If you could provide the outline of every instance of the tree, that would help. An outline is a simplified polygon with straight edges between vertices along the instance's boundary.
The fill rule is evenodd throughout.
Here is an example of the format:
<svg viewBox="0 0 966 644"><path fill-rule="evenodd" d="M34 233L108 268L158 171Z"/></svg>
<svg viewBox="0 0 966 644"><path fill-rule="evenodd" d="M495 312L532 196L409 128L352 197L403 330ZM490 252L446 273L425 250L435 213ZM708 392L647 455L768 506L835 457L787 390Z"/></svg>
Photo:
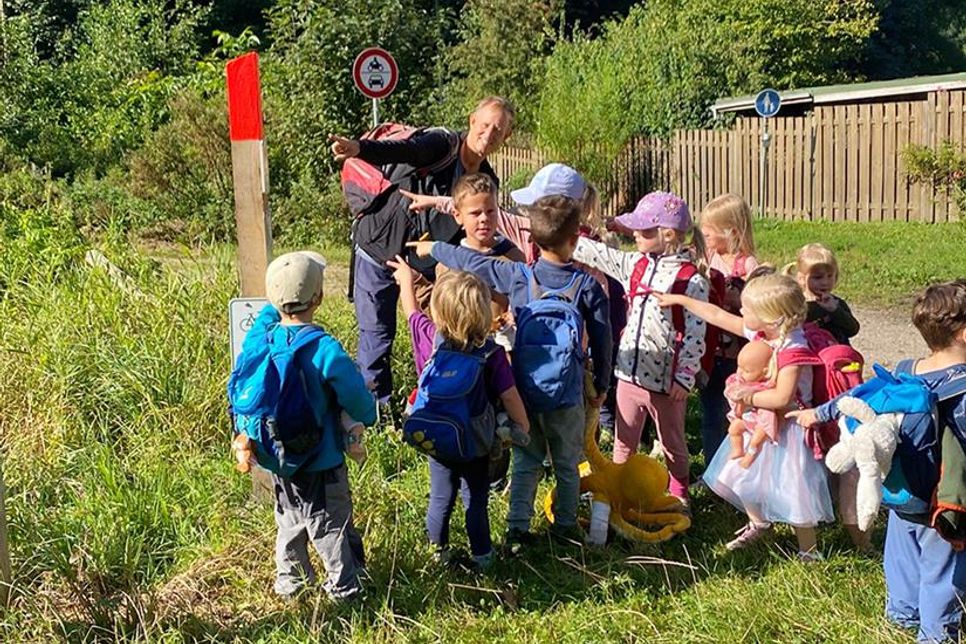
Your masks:
<svg viewBox="0 0 966 644"><path fill-rule="evenodd" d="M571 41L559 43L548 61L540 97L537 131L539 143L553 152L575 159L585 171L606 175L613 153L634 133L664 136L676 128L710 125L709 105L719 97L750 92L769 85L781 89L849 80L847 63L856 59L876 27L878 15L871 0L844 2L817 2L813 0L694 0L684 3L674 0L653 0L646 5L633 7L625 20L608 22L597 40L577 33Z"/></svg>
<svg viewBox="0 0 966 644"><path fill-rule="evenodd" d="M544 61L554 38L553 23L561 8L561 0L468 0L463 9L458 31L458 42L447 50L442 61L445 83L432 99L438 104L435 112L441 120L455 126L463 126L469 111L485 95L500 95L509 99L518 109L517 129L531 130L536 106L533 99L537 94Z"/></svg>

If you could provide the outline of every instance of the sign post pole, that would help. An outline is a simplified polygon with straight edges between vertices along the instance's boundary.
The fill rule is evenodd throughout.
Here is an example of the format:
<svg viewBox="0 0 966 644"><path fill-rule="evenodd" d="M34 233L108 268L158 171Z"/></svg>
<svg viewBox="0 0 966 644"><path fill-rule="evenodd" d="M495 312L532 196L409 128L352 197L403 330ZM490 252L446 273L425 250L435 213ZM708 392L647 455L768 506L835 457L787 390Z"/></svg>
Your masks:
<svg viewBox="0 0 966 644"><path fill-rule="evenodd" d="M379 123L378 106L378 99L374 98L372 100L373 129L377 127Z"/></svg>
<svg viewBox="0 0 966 644"><path fill-rule="evenodd" d="M268 162L264 138L258 58L254 51L229 61L226 68L230 134L241 296L246 297L264 297L265 274L272 251L271 219L268 204ZM253 493L256 499L266 501L272 499L272 482L268 472L260 468L252 468Z"/></svg>
<svg viewBox="0 0 966 644"><path fill-rule="evenodd" d="M756 97L755 102L756 111L762 119L762 132L761 136L762 152L760 156L759 179L759 212L761 216L765 215L769 193L768 168L768 155L771 138L768 126L768 120L777 114L781 106L781 96L775 89L763 89Z"/></svg>

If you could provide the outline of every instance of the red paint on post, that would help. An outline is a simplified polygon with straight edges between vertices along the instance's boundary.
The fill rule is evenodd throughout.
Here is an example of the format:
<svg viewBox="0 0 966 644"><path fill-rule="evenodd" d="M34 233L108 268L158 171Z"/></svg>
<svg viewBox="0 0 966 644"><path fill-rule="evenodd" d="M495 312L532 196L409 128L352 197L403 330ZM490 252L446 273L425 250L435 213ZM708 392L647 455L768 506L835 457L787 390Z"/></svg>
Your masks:
<svg viewBox="0 0 966 644"><path fill-rule="evenodd" d="M259 140L264 138L263 129L260 83L258 67L258 56L256 52L250 52L228 62L226 66L230 137L231 141Z"/></svg>

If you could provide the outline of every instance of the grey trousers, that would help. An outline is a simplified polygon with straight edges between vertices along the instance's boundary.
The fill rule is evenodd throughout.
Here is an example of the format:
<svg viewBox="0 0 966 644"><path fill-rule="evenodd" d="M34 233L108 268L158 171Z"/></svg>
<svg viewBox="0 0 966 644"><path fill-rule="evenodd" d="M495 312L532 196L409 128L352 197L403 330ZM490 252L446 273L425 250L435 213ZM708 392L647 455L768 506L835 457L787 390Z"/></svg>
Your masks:
<svg viewBox="0 0 966 644"><path fill-rule="evenodd" d="M350 598L360 592L359 572L364 565L363 541L353 525L352 504L345 464L336 468L318 472L301 472L288 480L273 476L276 499L275 516L277 531L275 558L277 574L274 589L278 595L289 596L316 582L316 574L309 560L308 544L310 541L319 554L325 567L326 577L323 588L329 596L338 599Z"/></svg>
<svg viewBox="0 0 966 644"><path fill-rule="evenodd" d="M543 473L543 465L548 449L557 485L557 493L554 510L556 524L565 527L576 525L579 499L580 480L578 466L583 450L583 439L585 420L585 411L583 404L547 412L528 412L530 423L530 443L524 447L513 445L513 455L509 509L507 520L508 527L528 531L534 511L534 503L539 481Z"/></svg>

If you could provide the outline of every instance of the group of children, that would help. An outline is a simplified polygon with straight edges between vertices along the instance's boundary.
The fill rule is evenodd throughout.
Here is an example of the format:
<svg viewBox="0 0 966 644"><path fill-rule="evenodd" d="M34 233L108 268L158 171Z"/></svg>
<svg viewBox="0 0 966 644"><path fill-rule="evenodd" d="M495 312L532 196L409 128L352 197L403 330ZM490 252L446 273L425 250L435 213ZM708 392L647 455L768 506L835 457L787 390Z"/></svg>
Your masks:
<svg viewBox="0 0 966 644"><path fill-rule="evenodd" d="M812 322L846 345L860 328L845 301L833 294L840 272L833 252L819 243L804 246L793 263L779 269L757 262L750 209L741 197L727 193L707 204L696 226L686 203L674 194L654 191L612 225L634 239L634 250L617 249L601 241L585 226L597 194L574 170L556 163L539 171L529 187L513 192L520 214L501 211L495 185L486 174L460 177L449 200L408 195L414 209L432 206L457 218L467 235L459 247L427 240L410 243L413 255L435 259L441 269L425 311L415 296L412 272L403 257L391 262L412 337L417 371L422 374L440 348L479 357L487 397L514 427L506 547L513 554L533 543L531 528L537 486L548 460L557 483L551 537L571 542L584 540L577 518L586 405L601 406L616 379L614 462L623 462L638 449L646 419L651 418L670 474L669 490L688 512L690 501L689 455L685 438L685 413L689 395L698 388L702 413L701 440L707 466L702 483L745 513L749 521L726 546L730 550L748 546L780 522L794 527L801 561L818 561L816 525L834 520L831 488L836 486L843 501L854 495L854 479L833 481L806 443L806 429L822 414L832 416L826 405L814 413L813 369L788 357L808 344L805 322ZM924 527L891 515L885 553L890 617L906 625L917 624L926 638L952 631L963 611L956 603L966 585L966 561ZM493 559L488 513L489 455L467 462L446 462L429 456L430 496L425 528L440 560L453 560L448 523L461 487L472 558L466 564L483 568ZM960 281L929 288L917 301L913 318L933 354L916 365L915 374L939 374L966 369L966 282ZM340 462L299 473L306 481L276 480L280 593L291 592L292 539L283 535L289 496L330 493L330 482L344 481L344 465ZM333 596L351 596L359 585L344 582L345 570L362 565L361 543L351 525L351 507L335 516L347 530L327 521L328 546L309 527L308 536L321 548ZM374 409L358 403L366 388L359 375L347 373L345 352L321 344L310 365L334 394L326 394L355 421L370 425ZM267 290L282 329L308 323L322 293L296 289L307 307L295 313L271 281ZM870 548L869 536L856 526L854 503L842 502L838 509L858 548ZM962 397L947 404L946 421L966 434ZM611 315L615 297L626 312L626 325L616 329ZM592 373L593 391L585 392L584 368ZM917 589L929 587L931 609ZM501 442L494 420L490 439ZM294 556L311 576L305 556Z"/></svg>

